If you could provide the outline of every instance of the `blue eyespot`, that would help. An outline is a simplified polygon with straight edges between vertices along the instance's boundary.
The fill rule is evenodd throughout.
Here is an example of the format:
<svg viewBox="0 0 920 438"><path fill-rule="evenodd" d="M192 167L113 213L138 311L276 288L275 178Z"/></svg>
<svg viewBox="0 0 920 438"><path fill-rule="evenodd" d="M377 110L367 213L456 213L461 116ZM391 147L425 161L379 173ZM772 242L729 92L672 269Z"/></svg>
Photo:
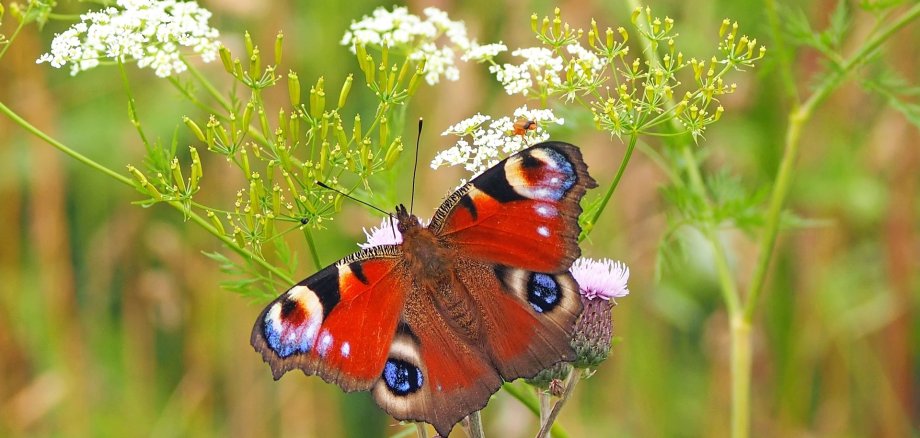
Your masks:
<svg viewBox="0 0 920 438"><path fill-rule="evenodd" d="M383 371L382 376L389 390L397 396L404 396L419 390L423 383L423 378L421 370L409 362L399 359L389 358L386 363Z"/></svg>
<svg viewBox="0 0 920 438"><path fill-rule="evenodd" d="M553 310L559 304L561 297L561 291L559 285L551 275L540 273L533 273L528 283L527 288L528 294L527 299L536 312L543 313Z"/></svg>

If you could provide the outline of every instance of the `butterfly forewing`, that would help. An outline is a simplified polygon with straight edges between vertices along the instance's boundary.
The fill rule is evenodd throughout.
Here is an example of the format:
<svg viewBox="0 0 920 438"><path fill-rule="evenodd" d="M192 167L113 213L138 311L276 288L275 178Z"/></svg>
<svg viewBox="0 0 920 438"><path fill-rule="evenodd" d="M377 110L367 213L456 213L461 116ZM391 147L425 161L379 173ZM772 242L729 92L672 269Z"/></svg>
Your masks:
<svg viewBox="0 0 920 438"><path fill-rule="evenodd" d="M336 383L346 391L370 389L380 376L410 284L399 258L398 246L382 246L360 252L322 270L294 286L266 307L254 326L250 342L270 365L276 380L288 370L299 368L307 374L319 375L328 382Z"/></svg>
<svg viewBox="0 0 920 438"><path fill-rule="evenodd" d="M578 217L582 210L579 203L587 188L596 187L596 183L589 175L578 148L570 144L558 142L546 142L521 151L492 167L450 196L435 214L430 227L434 232L463 248L465 256L483 261L540 272L558 273L565 271L580 254L577 239L579 234Z"/></svg>

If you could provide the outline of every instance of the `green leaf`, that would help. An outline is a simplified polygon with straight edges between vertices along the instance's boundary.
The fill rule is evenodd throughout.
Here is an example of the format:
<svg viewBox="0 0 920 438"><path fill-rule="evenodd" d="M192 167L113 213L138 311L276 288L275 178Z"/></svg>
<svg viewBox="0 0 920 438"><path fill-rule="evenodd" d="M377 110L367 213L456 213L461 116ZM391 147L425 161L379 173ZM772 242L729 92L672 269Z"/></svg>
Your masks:
<svg viewBox="0 0 920 438"><path fill-rule="evenodd" d="M846 0L838 0L837 6L831 14L828 27L821 34L821 40L827 48L831 49L838 50L851 22L849 9Z"/></svg>
<svg viewBox="0 0 920 438"><path fill-rule="evenodd" d="M885 100L887 104L900 113L912 124L917 127L920 127L920 102L917 101L917 97L920 96L920 86L913 85L903 78L896 72L888 68L882 68L875 76L865 80L861 84L864 89L880 96Z"/></svg>

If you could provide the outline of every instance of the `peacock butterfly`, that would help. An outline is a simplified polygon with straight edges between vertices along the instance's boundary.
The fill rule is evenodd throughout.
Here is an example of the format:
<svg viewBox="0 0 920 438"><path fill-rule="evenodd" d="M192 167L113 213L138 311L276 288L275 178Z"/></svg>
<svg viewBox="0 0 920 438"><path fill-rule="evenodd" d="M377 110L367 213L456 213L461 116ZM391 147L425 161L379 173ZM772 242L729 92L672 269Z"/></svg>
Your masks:
<svg viewBox="0 0 920 438"><path fill-rule="evenodd" d="M503 382L531 376L559 362L575 359L570 342L576 320L582 310L578 287L568 269L581 252L578 245L580 201L588 188L596 187L577 147L563 142L544 142L514 154L459 188L441 204L427 228L401 204L395 211L403 243L367 248L317 272L286 291L263 310L252 330L251 343L270 366L275 380L295 367L339 386L345 391L371 391L377 404L396 419L428 422L445 438L458 421L484 407Z"/></svg>

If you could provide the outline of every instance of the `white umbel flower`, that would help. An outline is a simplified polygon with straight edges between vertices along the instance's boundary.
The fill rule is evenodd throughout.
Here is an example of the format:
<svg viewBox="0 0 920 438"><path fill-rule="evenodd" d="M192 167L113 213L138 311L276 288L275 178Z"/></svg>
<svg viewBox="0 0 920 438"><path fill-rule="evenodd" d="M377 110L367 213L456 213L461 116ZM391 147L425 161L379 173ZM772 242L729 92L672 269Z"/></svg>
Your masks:
<svg viewBox="0 0 920 438"><path fill-rule="evenodd" d="M408 54L409 58L418 61L426 59L425 81L432 85L438 83L442 78L452 81L459 80L459 71L454 62L458 51L465 52L470 46L465 24L461 21L451 20L445 12L433 7L423 9L424 18L409 13L406 7L395 7L390 11L382 7L374 10L372 14L352 23L340 42L355 52L355 44L360 44L394 48Z"/></svg>
<svg viewBox="0 0 920 438"><path fill-rule="evenodd" d="M186 66L180 56L182 48L189 48L191 52L198 54L205 63L215 60L220 44L217 40L219 32L207 24L212 12L200 7L197 3L172 0L117 0L116 6L81 15L81 21L62 33L56 35L51 44L51 50L38 58L37 63L48 63L57 69L69 64L72 75L99 65L103 61L135 61L140 68L151 68L162 78L185 70Z"/></svg>
<svg viewBox="0 0 920 438"><path fill-rule="evenodd" d="M495 165L502 159L531 145L549 139L549 134L543 126L551 123L562 125L564 120L555 116L550 109L529 109L526 105L515 110L512 117L503 117L494 120L488 115L477 114L448 128L442 135L452 135L460 138L455 145L438 153L431 163L431 167L436 169L442 166L463 166L474 177ZM517 120L526 120L536 123L536 129L527 132L523 135L516 135L514 125Z"/></svg>

